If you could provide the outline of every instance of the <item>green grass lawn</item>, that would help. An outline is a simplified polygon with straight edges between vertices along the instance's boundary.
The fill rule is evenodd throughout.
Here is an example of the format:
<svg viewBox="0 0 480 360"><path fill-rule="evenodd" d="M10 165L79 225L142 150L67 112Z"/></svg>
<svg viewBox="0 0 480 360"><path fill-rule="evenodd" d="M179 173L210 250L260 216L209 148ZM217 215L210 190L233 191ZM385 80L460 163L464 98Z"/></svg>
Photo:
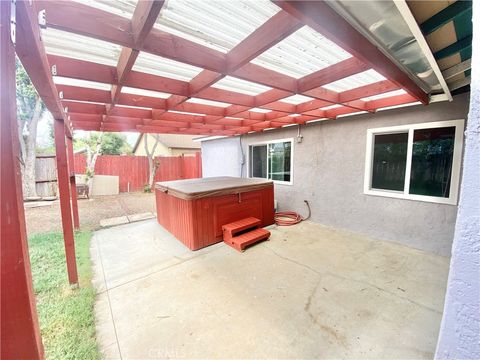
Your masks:
<svg viewBox="0 0 480 360"><path fill-rule="evenodd" d="M91 236L91 232L76 232L75 238L77 263L80 287L72 290L68 282L62 233L35 234L29 238L29 248L33 278L33 283L37 301L37 307L45 353L47 359L99 359L100 357L95 337L95 326L94 311L95 291L91 283L91 264L89 252L89 247Z"/></svg>

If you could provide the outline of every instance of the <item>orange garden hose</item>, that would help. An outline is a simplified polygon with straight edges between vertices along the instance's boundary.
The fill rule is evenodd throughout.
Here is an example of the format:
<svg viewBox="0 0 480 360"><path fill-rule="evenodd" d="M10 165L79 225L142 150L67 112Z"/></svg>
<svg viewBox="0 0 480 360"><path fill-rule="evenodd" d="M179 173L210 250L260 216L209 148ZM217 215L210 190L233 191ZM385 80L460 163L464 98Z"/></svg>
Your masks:
<svg viewBox="0 0 480 360"><path fill-rule="evenodd" d="M274 217L275 223L279 226L289 226L297 224L301 222L302 221L307 220L310 218L311 214L311 210L309 204L307 200L304 200L307 206L308 210L308 216L304 218L299 214L293 211L290 211L276 212Z"/></svg>

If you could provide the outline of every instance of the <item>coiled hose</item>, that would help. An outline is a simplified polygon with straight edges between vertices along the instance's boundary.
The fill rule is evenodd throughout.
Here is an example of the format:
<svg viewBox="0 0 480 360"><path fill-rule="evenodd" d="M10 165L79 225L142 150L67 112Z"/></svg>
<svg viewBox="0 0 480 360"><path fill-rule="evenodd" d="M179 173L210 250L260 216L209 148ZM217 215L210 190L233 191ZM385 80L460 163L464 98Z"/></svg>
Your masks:
<svg viewBox="0 0 480 360"><path fill-rule="evenodd" d="M307 200L304 200L308 210L308 216L304 218L299 214L293 211L276 212L274 217L275 223L279 226L289 226L297 224L301 222L309 219L311 215L311 211L310 206Z"/></svg>

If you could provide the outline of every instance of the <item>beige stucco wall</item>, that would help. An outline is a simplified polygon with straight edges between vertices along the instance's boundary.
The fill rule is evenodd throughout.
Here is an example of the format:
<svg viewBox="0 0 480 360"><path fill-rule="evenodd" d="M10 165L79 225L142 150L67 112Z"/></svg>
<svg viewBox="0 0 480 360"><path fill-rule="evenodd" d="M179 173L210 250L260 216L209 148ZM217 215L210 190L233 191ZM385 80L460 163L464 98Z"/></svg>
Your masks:
<svg viewBox="0 0 480 360"><path fill-rule="evenodd" d="M149 148L151 149L154 145L155 141L154 137L150 134L145 134L140 140L140 141L134 154L137 156L145 156L147 155L145 149L145 137L148 136L148 140L147 140ZM173 155L171 149L167 147L163 144L159 142L156 149L155 150L155 156L171 156Z"/></svg>
<svg viewBox="0 0 480 360"><path fill-rule="evenodd" d="M171 148L164 145L163 143L159 142L155 150L155 156L177 156L194 154L201 151L200 147L197 149L177 148ZM146 156L145 145L145 136L148 136L148 147L151 149L155 143L155 138L150 134L145 134L140 140L134 155L139 156Z"/></svg>

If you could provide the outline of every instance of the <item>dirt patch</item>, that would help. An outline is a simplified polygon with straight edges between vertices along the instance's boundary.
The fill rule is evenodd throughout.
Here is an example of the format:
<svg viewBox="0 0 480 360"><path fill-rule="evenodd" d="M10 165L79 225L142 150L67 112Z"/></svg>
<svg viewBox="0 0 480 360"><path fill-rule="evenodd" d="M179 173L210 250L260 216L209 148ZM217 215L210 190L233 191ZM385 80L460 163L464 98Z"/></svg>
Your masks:
<svg viewBox="0 0 480 360"><path fill-rule="evenodd" d="M99 228L101 219L128 215L147 212L155 212L155 198L154 194L137 193L125 193L120 195L96 197L91 199L78 199L80 223L82 230L91 230ZM59 202L53 202L51 205L34 208L29 208L25 209L25 213L28 235L47 232L62 230L60 207Z"/></svg>

